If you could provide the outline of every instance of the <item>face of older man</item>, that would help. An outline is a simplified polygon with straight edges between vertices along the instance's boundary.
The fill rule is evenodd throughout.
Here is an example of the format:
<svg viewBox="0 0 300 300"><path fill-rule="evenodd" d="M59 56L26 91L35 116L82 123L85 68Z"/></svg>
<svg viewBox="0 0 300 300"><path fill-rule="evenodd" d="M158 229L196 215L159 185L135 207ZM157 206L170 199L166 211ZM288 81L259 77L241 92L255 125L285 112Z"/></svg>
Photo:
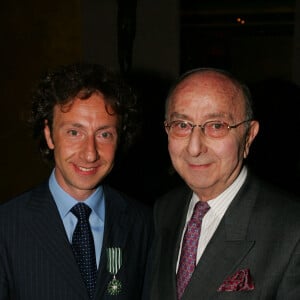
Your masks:
<svg viewBox="0 0 300 300"><path fill-rule="evenodd" d="M199 196L202 201L206 201L215 197L225 190L234 180L238 176L243 164L243 159L247 157L249 148L259 129L258 121L242 122L246 121L245 104L242 93L233 82L225 76L212 71L191 74L181 82L172 93L166 114L166 124L172 124L172 127L165 127L168 134L168 148L172 163L176 170L194 192ZM239 125L228 130L227 125ZM205 125L205 129L197 125ZM247 132L247 125L251 126Z"/></svg>

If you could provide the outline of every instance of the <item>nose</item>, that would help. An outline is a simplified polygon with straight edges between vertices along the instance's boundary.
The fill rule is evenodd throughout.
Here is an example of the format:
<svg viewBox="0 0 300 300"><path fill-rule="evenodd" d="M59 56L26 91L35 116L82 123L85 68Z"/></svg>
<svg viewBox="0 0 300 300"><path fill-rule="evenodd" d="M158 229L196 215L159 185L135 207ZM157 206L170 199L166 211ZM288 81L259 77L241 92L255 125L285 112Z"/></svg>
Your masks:
<svg viewBox="0 0 300 300"><path fill-rule="evenodd" d="M84 143L82 153L83 159L87 162L93 162L97 160L98 160L99 156L96 142L94 136L90 136L82 143Z"/></svg>
<svg viewBox="0 0 300 300"><path fill-rule="evenodd" d="M199 126L195 126L192 131L190 135L187 147L187 150L191 156L197 156L203 153L207 152L207 147L205 143L205 138L204 134Z"/></svg>

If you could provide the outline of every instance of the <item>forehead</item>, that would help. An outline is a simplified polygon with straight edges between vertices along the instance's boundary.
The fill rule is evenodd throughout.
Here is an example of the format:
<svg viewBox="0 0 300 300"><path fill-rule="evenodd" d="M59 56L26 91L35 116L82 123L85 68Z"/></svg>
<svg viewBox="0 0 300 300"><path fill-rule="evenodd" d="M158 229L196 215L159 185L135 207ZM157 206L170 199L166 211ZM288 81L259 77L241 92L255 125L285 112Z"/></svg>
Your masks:
<svg viewBox="0 0 300 300"><path fill-rule="evenodd" d="M110 106L106 104L103 95L97 93L93 93L90 97L86 99L82 99L76 98L68 103L64 105L56 105L54 109L54 119L75 120L81 120L85 119L91 122L99 122L103 120L115 120L117 117Z"/></svg>
<svg viewBox="0 0 300 300"><path fill-rule="evenodd" d="M189 114L198 118L223 116L232 119L243 117L245 112L245 103L241 89L238 85L224 75L213 72L205 72L203 73L198 73L190 75L177 85L170 98L170 101L168 109L168 113L171 114L175 112L181 114L189 116Z"/></svg>

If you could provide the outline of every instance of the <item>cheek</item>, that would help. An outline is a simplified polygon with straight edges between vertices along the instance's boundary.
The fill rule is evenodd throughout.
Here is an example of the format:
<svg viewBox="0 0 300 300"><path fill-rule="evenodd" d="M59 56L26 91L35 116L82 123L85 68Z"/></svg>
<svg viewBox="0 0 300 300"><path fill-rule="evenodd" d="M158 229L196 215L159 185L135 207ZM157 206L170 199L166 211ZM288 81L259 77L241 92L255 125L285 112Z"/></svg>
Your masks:
<svg viewBox="0 0 300 300"><path fill-rule="evenodd" d="M66 158L70 157L75 153L73 152L77 152L76 149L75 149L69 145L67 146L63 143L58 143L56 144L55 143L54 153L54 157L55 155L56 159L58 158Z"/></svg>
<svg viewBox="0 0 300 300"><path fill-rule="evenodd" d="M108 161L110 161L114 160L115 155L117 147L117 144L107 145L105 145L101 144L97 146L97 151L100 156L101 157Z"/></svg>
<svg viewBox="0 0 300 300"><path fill-rule="evenodd" d="M215 157L217 160L225 162L229 162L236 161L239 156L240 156L239 151L240 146L239 142L237 138L233 136L232 137L228 136L227 138L221 139L215 139L207 140L206 144L207 154L211 158Z"/></svg>
<svg viewBox="0 0 300 300"><path fill-rule="evenodd" d="M236 139L230 139L223 142L224 143L219 143L218 145L214 147L214 151L215 155L219 157L222 160L226 161L235 162L241 159L243 155L243 148Z"/></svg>
<svg viewBox="0 0 300 300"><path fill-rule="evenodd" d="M185 146L181 143L179 143L175 140L173 140L169 139L168 142L168 150L170 154L170 156L174 156L179 155L179 154L182 150L184 147Z"/></svg>
<svg viewBox="0 0 300 300"><path fill-rule="evenodd" d="M76 153L79 152L82 147L82 143L78 142L71 141L65 138L58 136L54 136L54 139L53 137L55 147L54 148L54 154L56 157L61 156L59 157L67 158L73 156L75 152Z"/></svg>

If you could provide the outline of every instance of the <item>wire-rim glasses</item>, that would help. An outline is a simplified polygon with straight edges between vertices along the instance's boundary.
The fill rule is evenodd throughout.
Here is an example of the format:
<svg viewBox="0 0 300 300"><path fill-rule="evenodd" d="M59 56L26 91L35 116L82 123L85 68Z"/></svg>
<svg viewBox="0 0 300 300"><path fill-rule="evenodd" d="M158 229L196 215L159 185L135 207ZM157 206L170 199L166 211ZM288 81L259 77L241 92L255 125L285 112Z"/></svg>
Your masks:
<svg viewBox="0 0 300 300"><path fill-rule="evenodd" d="M228 123L220 121L208 121L203 124L194 124L190 122L181 120L176 120L169 122L165 121L165 127L169 135L179 138L184 138L190 136L193 131L194 127L199 127L205 136L212 138L220 138L224 137L228 134L230 130L239 126L243 124L251 121L251 119L247 119L236 124L230 125Z"/></svg>

